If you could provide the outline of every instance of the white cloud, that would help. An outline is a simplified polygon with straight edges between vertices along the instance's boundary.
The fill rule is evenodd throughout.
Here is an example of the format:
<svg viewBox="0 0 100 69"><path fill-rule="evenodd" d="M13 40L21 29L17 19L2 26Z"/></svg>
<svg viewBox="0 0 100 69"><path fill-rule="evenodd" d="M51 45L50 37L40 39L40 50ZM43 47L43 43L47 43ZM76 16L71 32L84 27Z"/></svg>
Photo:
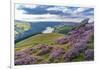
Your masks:
<svg viewBox="0 0 100 69"><path fill-rule="evenodd" d="M73 16L77 16L81 15L82 16L83 15L83 11L87 10L88 9L90 8L78 8L75 10L74 10L70 8L64 7L51 7L46 9L48 10L46 11L62 11L63 13L67 13ZM93 13L93 11L89 12L92 13Z"/></svg>
<svg viewBox="0 0 100 69"><path fill-rule="evenodd" d="M84 8L79 8L75 11L80 12L82 12L86 9Z"/></svg>
<svg viewBox="0 0 100 69"><path fill-rule="evenodd" d="M84 11L90 8L78 8L75 10L70 9L72 8L62 7L51 7L46 9L48 10L46 11L62 11L64 13L68 13L74 15L75 14L79 14Z"/></svg>
<svg viewBox="0 0 100 69"><path fill-rule="evenodd" d="M36 8L38 6L36 5L26 4L28 5L23 5L23 7L28 8Z"/></svg>
<svg viewBox="0 0 100 69"><path fill-rule="evenodd" d="M63 11L61 12L65 13L68 12L66 13L71 13L71 9L69 9L66 7L61 7L57 6L59 7L52 7L45 9L48 11Z"/></svg>
<svg viewBox="0 0 100 69"><path fill-rule="evenodd" d="M74 11L72 12L75 13L80 13L90 8L78 8Z"/></svg>
<svg viewBox="0 0 100 69"><path fill-rule="evenodd" d="M15 4L15 7L20 8L24 7L29 8L35 8L39 5L29 4Z"/></svg>
<svg viewBox="0 0 100 69"><path fill-rule="evenodd" d="M52 33L54 30L54 28L48 27L41 33Z"/></svg>
<svg viewBox="0 0 100 69"><path fill-rule="evenodd" d="M71 9L65 8L67 9L63 9L62 12L65 13L71 13L73 11Z"/></svg>
<svg viewBox="0 0 100 69"><path fill-rule="evenodd" d="M47 8L46 10L51 11L63 11L61 10L65 9L65 7L49 7L51 8Z"/></svg>
<svg viewBox="0 0 100 69"><path fill-rule="evenodd" d="M84 18L70 18L56 15L45 14L41 15L30 15L24 14L22 15L16 15L18 16L14 18L17 20L18 20L30 22L41 21L53 21L66 22L79 22Z"/></svg>

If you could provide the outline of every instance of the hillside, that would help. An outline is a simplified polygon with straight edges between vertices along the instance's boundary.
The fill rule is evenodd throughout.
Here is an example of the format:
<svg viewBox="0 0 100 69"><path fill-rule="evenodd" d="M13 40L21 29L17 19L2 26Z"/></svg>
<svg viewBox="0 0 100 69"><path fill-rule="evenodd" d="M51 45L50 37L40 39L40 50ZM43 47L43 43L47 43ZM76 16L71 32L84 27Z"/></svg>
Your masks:
<svg viewBox="0 0 100 69"><path fill-rule="evenodd" d="M43 34L39 34L28 38L17 43L16 42L15 51L15 65L22 65L33 64L54 63L68 62L83 61L87 61L94 60L94 30L93 25L92 23L88 23L88 20L83 20L85 21L81 21L83 22L79 24L81 25L75 26L75 27L70 29L69 32L65 31L65 28L64 31L68 33L64 34L62 34L57 32L53 33Z"/></svg>
<svg viewBox="0 0 100 69"><path fill-rule="evenodd" d="M24 47L27 48L25 47L30 47L40 44L50 45L54 45L55 43L55 41L56 39L64 37L64 35L63 34L53 33L48 33L46 34L39 34L28 38L17 43L16 44L16 49L19 50L17 49L23 49ZM22 47L23 48L21 48L21 47Z"/></svg>

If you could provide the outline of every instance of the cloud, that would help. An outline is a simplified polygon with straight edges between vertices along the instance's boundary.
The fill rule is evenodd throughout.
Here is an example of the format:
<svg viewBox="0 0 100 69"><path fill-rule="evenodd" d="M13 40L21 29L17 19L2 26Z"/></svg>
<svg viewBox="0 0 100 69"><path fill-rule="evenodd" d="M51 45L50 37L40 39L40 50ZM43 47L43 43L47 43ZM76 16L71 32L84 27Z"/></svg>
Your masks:
<svg viewBox="0 0 100 69"><path fill-rule="evenodd" d="M41 33L52 33L54 30L54 28L48 27Z"/></svg>
<svg viewBox="0 0 100 69"><path fill-rule="evenodd" d="M72 10L66 7L62 7L56 6L54 7L50 7L45 10L50 11L61 11L63 13L71 13L72 11Z"/></svg>
<svg viewBox="0 0 100 69"><path fill-rule="evenodd" d="M32 15L22 14L24 15L20 14L22 15L17 15L15 18L15 20L18 20L30 22L43 21L48 21L46 22L50 21L63 22L79 22L84 18L73 18L65 17L57 15L48 14L38 15Z"/></svg>
<svg viewBox="0 0 100 69"><path fill-rule="evenodd" d="M66 8L64 7L52 6L54 7L50 7L45 10L50 11L61 11Z"/></svg>
<svg viewBox="0 0 100 69"><path fill-rule="evenodd" d="M20 9L25 8L31 8L32 9L37 7L37 5L27 4L16 4L16 7Z"/></svg>
<svg viewBox="0 0 100 69"><path fill-rule="evenodd" d="M78 8L72 13L77 13L85 11L87 8Z"/></svg>
<svg viewBox="0 0 100 69"><path fill-rule="evenodd" d="M91 18L89 19L93 20L93 14L89 15L89 13L94 13L92 8L90 11L89 8L79 8L77 7L73 8L75 7L70 7L56 6L44 6L43 4L41 9L40 7L42 6L38 5L32 5L20 4L16 4L15 7L15 20L28 21L28 22L39 21L53 21L68 22L79 22L84 19L87 18ZM32 14L27 14L29 12ZM62 12L57 12L60 11ZM23 8L24 6L24 10ZM26 8L28 9L25 9ZM67 15L68 14L70 15Z"/></svg>
<svg viewBox="0 0 100 69"><path fill-rule="evenodd" d="M93 15L94 13L94 9L92 8L88 8L84 7L86 8L78 8L72 13L74 14L81 15L85 16L83 15L87 16L85 15L89 16L87 15Z"/></svg>

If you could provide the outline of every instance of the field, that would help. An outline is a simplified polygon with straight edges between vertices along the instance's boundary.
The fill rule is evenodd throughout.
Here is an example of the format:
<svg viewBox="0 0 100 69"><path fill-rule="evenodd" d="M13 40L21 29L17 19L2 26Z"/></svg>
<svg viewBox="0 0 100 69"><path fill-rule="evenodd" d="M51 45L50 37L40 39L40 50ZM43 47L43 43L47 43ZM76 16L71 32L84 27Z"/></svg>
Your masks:
<svg viewBox="0 0 100 69"><path fill-rule="evenodd" d="M65 36L63 34L53 33L49 33L45 34L39 34L28 38L17 43L16 42L16 47L17 51L19 48L20 50L22 46L22 50L24 46L25 48L28 47L32 47L39 44L51 45L55 45L56 42L55 41L59 38L61 38Z"/></svg>

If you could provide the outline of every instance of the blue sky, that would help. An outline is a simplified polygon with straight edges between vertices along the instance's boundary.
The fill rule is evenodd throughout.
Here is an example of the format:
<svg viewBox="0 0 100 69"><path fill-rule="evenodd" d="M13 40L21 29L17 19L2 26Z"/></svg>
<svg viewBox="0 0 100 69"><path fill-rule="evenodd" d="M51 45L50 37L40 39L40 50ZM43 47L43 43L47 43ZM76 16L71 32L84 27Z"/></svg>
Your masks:
<svg viewBox="0 0 100 69"><path fill-rule="evenodd" d="M75 22L79 22L83 20L83 19L90 18L90 21L93 21L94 17L94 9L93 8L83 7L75 7L61 6L47 5L35 5L21 4L16 4L15 7L15 20L20 20L33 22L34 21L62 21L69 22L70 21Z"/></svg>

